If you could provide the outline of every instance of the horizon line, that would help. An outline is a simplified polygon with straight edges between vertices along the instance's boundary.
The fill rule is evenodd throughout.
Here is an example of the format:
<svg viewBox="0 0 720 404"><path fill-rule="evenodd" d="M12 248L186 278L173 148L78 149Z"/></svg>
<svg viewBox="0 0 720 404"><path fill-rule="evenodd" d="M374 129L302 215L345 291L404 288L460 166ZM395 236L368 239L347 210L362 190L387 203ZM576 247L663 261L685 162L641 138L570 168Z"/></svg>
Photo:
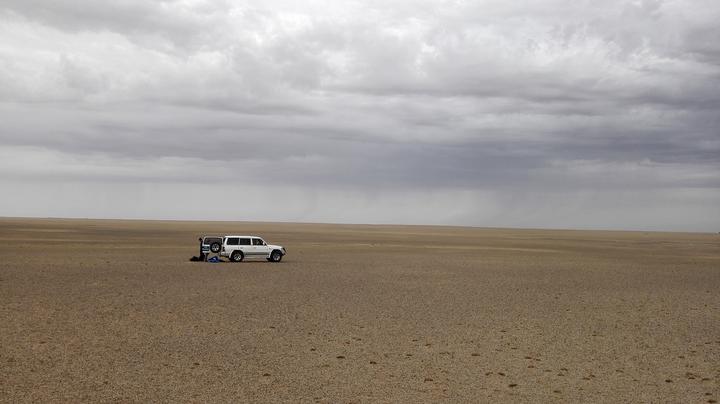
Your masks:
<svg viewBox="0 0 720 404"><path fill-rule="evenodd" d="M400 223L372 222L361 223L357 222L287 221L257 220L233 220L199 219L145 218L110 217L42 216L8 216L0 215L0 220L13 219L42 220L81 220L143 222L200 222L223 223L247 223L280 224L321 225L357 226L434 227L440 227L497 230L545 231L614 232L655 233L702 234L720 234L720 232L704 231L655 230L639 229L597 228L540 227L529 227L465 225L447 224Z"/></svg>

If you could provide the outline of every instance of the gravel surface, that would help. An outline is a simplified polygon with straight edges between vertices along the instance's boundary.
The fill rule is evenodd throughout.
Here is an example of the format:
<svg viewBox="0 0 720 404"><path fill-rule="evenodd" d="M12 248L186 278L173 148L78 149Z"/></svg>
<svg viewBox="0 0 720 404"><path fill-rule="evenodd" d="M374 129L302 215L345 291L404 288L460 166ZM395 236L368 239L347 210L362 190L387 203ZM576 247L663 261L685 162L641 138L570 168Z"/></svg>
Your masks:
<svg viewBox="0 0 720 404"><path fill-rule="evenodd" d="M0 402L424 402L720 402L720 234L481 229L444 227L192 222L0 219ZM187 261L197 252L197 237L202 234L256 234L289 251L283 262L204 263Z"/></svg>

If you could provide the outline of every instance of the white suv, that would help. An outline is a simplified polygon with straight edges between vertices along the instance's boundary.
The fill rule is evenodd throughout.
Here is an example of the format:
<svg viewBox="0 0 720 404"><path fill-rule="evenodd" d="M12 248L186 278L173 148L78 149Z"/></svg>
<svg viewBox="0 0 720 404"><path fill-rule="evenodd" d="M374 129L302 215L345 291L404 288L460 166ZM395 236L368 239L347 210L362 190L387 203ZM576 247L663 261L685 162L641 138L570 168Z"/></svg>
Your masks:
<svg viewBox="0 0 720 404"><path fill-rule="evenodd" d="M224 237L220 254L222 256L229 257L232 262L239 262L246 258L264 258L271 262L280 262L286 253L285 247L275 245L268 245L262 238L255 236L243 236L232 235Z"/></svg>

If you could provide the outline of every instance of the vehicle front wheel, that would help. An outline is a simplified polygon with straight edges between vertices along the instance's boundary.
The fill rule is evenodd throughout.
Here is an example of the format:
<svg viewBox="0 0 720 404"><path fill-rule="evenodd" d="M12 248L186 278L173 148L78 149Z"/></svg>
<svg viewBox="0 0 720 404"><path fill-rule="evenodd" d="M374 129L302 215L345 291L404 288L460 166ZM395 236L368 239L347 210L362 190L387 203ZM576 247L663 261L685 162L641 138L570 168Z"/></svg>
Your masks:
<svg viewBox="0 0 720 404"><path fill-rule="evenodd" d="M281 261L283 256L281 252L277 250L275 250L271 253L270 260L273 262L279 262Z"/></svg>
<svg viewBox="0 0 720 404"><path fill-rule="evenodd" d="M240 251L235 251L231 254L230 259L234 262L240 262L243 260L244 256L242 252Z"/></svg>

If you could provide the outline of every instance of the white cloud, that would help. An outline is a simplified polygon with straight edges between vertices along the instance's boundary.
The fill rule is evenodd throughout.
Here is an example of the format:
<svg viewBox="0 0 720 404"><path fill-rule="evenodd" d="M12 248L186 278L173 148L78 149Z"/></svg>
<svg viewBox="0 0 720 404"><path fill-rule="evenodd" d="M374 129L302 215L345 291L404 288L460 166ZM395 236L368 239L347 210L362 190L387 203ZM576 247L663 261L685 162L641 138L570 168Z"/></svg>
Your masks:
<svg viewBox="0 0 720 404"><path fill-rule="evenodd" d="M375 221L392 216L427 223L429 215L406 207L414 198L401 196L434 194L435 206L451 213L459 201L472 201L442 221L502 225L490 219L508 207L506 199L532 192L544 205L502 217L508 225L547 224L559 197L600 194L605 202L636 187L663 196L623 206L637 210L644 201L657 207L642 212L682 212L674 195L690 187L712 225L720 224L715 207L720 171L720 83L719 6L713 1L658 0L589 2L557 0L516 3L492 0L476 2L450 1L252 1L241 4L225 1L79 1L68 3L10 0L0 5L0 163L0 181L25 178L39 185L46 176L84 189L106 181L129 187L149 182L175 187L200 181L204 167L218 167L213 185L242 171L260 196L264 182L330 195L338 206L351 204L353 212L305 196L323 209L287 215L289 219L340 220L319 212L341 211L358 221ZM377 191L378 210L353 205L342 195L363 195ZM200 219L190 205L180 205L177 213ZM134 215L123 201L119 201L116 215ZM596 204L577 203L580 212L604 208ZM661 216L660 221L679 228L674 219ZM457 197L470 194L485 195L481 198Z"/></svg>

